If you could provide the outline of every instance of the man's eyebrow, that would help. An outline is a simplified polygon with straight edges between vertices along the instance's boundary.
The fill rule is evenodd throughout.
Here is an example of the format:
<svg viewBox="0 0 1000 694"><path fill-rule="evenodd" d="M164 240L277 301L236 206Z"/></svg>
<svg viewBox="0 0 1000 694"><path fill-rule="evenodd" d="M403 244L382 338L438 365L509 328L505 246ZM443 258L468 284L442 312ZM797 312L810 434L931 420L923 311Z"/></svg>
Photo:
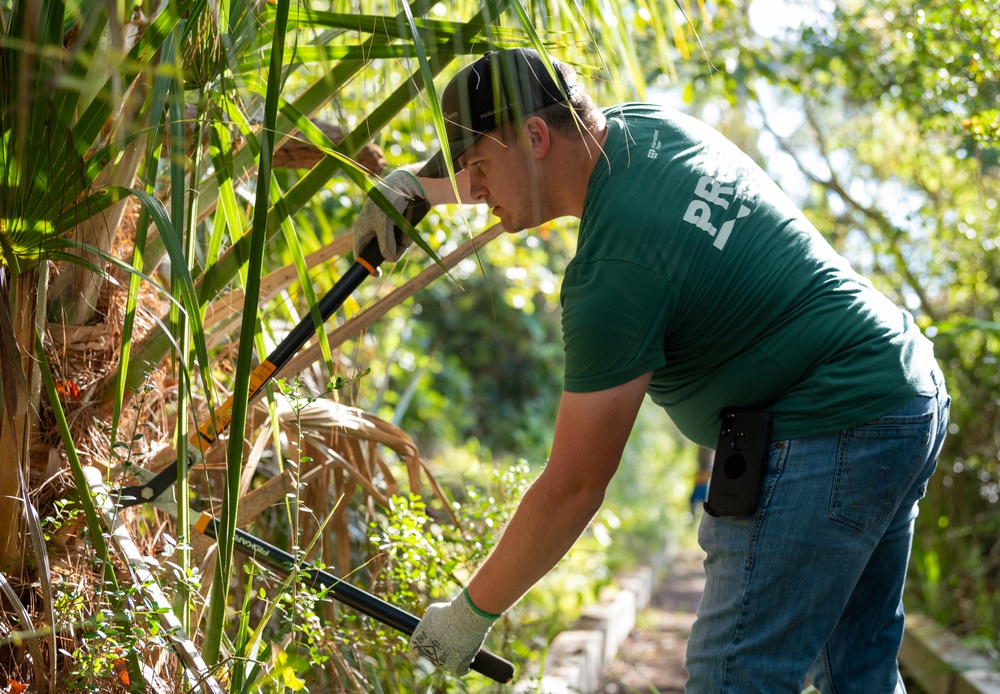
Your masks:
<svg viewBox="0 0 1000 694"><path fill-rule="evenodd" d="M461 155L455 160L463 169L466 168L466 162L469 156L474 156L473 150L475 146L474 145L468 149Z"/></svg>

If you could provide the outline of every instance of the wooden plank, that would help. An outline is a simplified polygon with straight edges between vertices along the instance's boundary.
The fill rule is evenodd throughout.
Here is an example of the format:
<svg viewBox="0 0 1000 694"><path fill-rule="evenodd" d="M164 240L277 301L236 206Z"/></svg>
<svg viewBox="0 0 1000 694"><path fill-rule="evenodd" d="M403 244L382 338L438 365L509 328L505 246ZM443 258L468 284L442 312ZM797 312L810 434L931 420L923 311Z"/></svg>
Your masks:
<svg viewBox="0 0 1000 694"><path fill-rule="evenodd" d="M110 533L112 542L127 562L137 585L157 611L158 618L164 628L164 632L188 672L189 679L205 694L225 694L225 690L212 675L194 644L184 631L180 621L174 613L172 605L160 588L137 547L119 517L114 502L109 495L100 470L92 467L84 467L84 473L101 514L101 520Z"/></svg>
<svg viewBox="0 0 1000 694"><path fill-rule="evenodd" d="M899 656L901 666L920 688L928 694L1000 694L1000 673L989 659L961 645L959 638L945 628L924 615L907 615L904 636Z"/></svg>

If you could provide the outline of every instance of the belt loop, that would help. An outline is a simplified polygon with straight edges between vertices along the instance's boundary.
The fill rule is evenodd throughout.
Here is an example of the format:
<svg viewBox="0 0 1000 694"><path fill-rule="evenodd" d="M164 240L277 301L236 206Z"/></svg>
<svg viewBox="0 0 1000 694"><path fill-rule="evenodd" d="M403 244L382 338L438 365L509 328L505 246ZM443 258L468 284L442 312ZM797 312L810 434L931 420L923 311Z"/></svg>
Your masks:
<svg viewBox="0 0 1000 694"><path fill-rule="evenodd" d="M932 380L936 387L935 397L940 402L945 402L948 397L947 390L945 386L945 381L943 373L937 365L931 372Z"/></svg>

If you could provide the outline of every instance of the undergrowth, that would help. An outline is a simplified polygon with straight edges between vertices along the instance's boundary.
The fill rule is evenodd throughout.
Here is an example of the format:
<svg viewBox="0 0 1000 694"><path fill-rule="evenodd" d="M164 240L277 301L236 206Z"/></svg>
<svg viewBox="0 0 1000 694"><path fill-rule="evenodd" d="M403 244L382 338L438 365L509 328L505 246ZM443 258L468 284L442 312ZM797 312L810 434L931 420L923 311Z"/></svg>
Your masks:
<svg viewBox="0 0 1000 694"><path fill-rule="evenodd" d="M409 653L406 636L335 601L328 590L316 589L238 555L230 591L222 660L212 673L231 692L500 692L506 688L476 673L455 679ZM333 505L331 516L342 504L351 541L351 565L343 579L416 616L432 602L452 599L489 553L538 469L525 462L492 461L480 451L456 451L436 471L451 500L447 509L438 498L401 493L390 497L386 508L376 507L358 493ZM666 519L679 516L688 492L689 449L657 423L640 426L602 509L566 558L496 624L484 647L512 661L520 677L537 670L546 658L548 645L558 632L569 627L613 580L616 572L650 560L679 529ZM128 568L115 561L116 586L107 582L76 502L62 499L42 521L54 590L50 617L58 626L58 653L39 656L43 660L54 657L58 667L54 691L124 691L130 681L128 657L137 658L148 692L189 691L191 687L171 650L158 610L151 606ZM295 489L285 501L257 518L252 531L285 546L311 567L329 570L314 550L327 522L305 504L299 472L311 460L303 451L301 411L317 400L294 384L281 390L292 403L299 435L288 440L283 463L294 471ZM173 558L178 548L172 519L141 505L126 523L143 542L146 563L178 613L190 609L192 634L197 644L206 602L201 589L211 570L211 559L182 573ZM8 655L6 673L15 682L30 680L29 669L12 665L24 660L32 633L0 633L0 645ZM298 517L308 518L317 532L308 535ZM38 591L28 580L20 589L32 595Z"/></svg>

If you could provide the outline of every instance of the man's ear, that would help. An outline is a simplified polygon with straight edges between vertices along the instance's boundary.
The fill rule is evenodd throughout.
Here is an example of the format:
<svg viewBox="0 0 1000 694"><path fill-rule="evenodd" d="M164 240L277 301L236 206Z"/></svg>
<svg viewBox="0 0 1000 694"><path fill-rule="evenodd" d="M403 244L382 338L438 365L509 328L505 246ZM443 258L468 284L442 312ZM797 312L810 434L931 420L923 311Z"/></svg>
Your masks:
<svg viewBox="0 0 1000 694"><path fill-rule="evenodd" d="M551 133L548 125L542 118L535 116L531 116L525 121L524 128L524 132L526 140L532 154L536 158L542 158L547 154L551 146Z"/></svg>

